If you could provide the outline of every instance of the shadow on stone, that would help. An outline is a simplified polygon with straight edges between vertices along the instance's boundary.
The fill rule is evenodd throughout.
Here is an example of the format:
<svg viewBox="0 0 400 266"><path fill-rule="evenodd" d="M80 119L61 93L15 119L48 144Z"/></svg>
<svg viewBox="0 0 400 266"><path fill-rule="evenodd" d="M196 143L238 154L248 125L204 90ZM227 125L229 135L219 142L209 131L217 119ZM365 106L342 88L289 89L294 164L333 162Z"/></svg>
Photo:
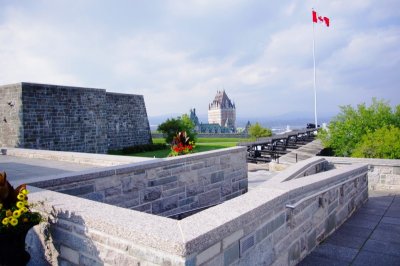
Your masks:
<svg viewBox="0 0 400 266"><path fill-rule="evenodd" d="M105 265L99 256L99 252L95 244L88 234L87 227L83 218L73 212L65 211L56 211L53 209L48 218L48 222L41 224L29 232L26 241L27 249L31 256L31 260L28 265Z"/></svg>

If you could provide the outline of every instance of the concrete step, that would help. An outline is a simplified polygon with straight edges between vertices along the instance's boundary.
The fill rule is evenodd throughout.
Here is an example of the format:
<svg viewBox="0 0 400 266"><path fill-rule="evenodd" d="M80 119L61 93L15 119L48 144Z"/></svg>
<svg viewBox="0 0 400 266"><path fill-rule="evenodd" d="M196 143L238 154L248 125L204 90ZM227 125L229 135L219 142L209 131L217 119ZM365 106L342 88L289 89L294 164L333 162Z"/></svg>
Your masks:
<svg viewBox="0 0 400 266"><path fill-rule="evenodd" d="M319 153L322 149L323 147L320 141L321 140L315 140L295 150L291 150L288 154L284 155L279 158L279 163L281 164L285 164L289 165L294 164L299 161L301 161L312 157ZM296 154L297 156L297 162L296 159Z"/></svg>

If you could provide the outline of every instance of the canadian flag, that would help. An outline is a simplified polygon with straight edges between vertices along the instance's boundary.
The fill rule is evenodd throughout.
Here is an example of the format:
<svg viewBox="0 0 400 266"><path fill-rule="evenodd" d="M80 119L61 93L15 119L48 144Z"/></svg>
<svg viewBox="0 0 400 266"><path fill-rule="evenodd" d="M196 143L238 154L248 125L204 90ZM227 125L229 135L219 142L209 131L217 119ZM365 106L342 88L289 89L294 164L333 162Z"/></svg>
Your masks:
<svg viewBox="0 0 400 266"><path fill-rule="evenodd" d="M313 10L312 13L312 18L314 23L316 23L320 22L325 23L325 24L328 28L330 24L330 19L328 17L318 16L316 11Z"/></svg>

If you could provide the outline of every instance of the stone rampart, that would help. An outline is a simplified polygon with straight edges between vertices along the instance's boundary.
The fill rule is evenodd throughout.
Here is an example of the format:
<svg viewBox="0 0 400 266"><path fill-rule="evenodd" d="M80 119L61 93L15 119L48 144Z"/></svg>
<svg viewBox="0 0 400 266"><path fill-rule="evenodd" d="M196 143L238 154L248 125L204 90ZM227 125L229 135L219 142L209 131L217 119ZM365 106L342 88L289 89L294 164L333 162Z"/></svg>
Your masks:
<svg viewBox="0 0 400 266"><path fill-rule="evenodd" d="M0 86L0 140L0 146L16 147L20 145L21 139L24 134L24 130L22 122L23 121L22 112L20 111L22 104L22 87L18 84L14 84L12 85L4 86Z"/></svg>
<svg viewBox="0 0 400 266"><path fill-rule="evenodd" d="M150 127L149 126L144 99L142 95L137 95L114 93L106 93L106 99L107 125L108 129L107 133L108 147L109 150L116 150L132 146L143 144L151 143Z"/></svg>
<svg viewBox="0 0 400 266"><path fill-rule="evenodd" d="M50 150L71 151L98 153L106 153L110 147L116 147L131 146L139 144L147 144L151 142L150 130L143 98L139 95L124 95L109 93L102 89L97 89L28 83L15 84L0 86L0 111L2 118L0 129L0 146Z"/></svg>
<svg viewBox="0 0 400 266"><path fill-rule="evenodd" d="M304 166L303 170L296 169L291 173L279 179L286 180L288 176L298 176L283 182L266 182L247 193L178 221L168 218L122 208L57 192L30 187L30 200L37 201L45 199L45 203L37 208L50 214L51 234L58 262L85 265L134 265L139 263L149 265L295 265L348 218L368 197L367 165L357 164L301 177L297 174L317 166L313 160L311 168ZM208 164L209 154L191 163L192 158L186 156L175 161L179 164L183 162L196 172L199 177L204 176L204 171L195 168ZM124 165L112 168L115 173L127 176L143 175L143 171L135 173L139 166L133 165L123 170ZM235 164L236 160L228 160L235 148L227 153L219 153L219 163L227 159L224 169L240 167L241 163ZM145 179L148 185L153 184L154 174L175 170L165 165L157 170L149 172L151 178ZM207 183L211 182L213 174L221 171L212 167L207 170ZM65 178L59 181L53 180L53 185L62 190ZM43 180L35 186L44 186L49 180ZM245 150L240 150L244 157L239 160L245 163ZM100 175L108 177L110 168ZM86 178L79 177L68 182L75 182ZM215 174L213 179L220 179L219 174ZM94 179L103 179L98 176Z"/></svg>

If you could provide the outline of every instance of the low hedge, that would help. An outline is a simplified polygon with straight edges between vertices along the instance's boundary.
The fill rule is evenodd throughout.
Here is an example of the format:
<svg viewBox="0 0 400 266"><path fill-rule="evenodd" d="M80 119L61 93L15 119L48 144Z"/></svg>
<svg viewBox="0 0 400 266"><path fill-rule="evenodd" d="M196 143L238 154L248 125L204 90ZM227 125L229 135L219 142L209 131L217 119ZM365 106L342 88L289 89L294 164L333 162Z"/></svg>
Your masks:
<svg viewBox="0 0 400 266"><path fill-rule="evenodd" d="M114 154L127 154L143 152L152 151L161 150L169 148L169 147L167 144L163 143L158 143L154 144L148 144L138 145L126 147L121 150L116 151L116 150L109 151L109 153Z"/></svg>

